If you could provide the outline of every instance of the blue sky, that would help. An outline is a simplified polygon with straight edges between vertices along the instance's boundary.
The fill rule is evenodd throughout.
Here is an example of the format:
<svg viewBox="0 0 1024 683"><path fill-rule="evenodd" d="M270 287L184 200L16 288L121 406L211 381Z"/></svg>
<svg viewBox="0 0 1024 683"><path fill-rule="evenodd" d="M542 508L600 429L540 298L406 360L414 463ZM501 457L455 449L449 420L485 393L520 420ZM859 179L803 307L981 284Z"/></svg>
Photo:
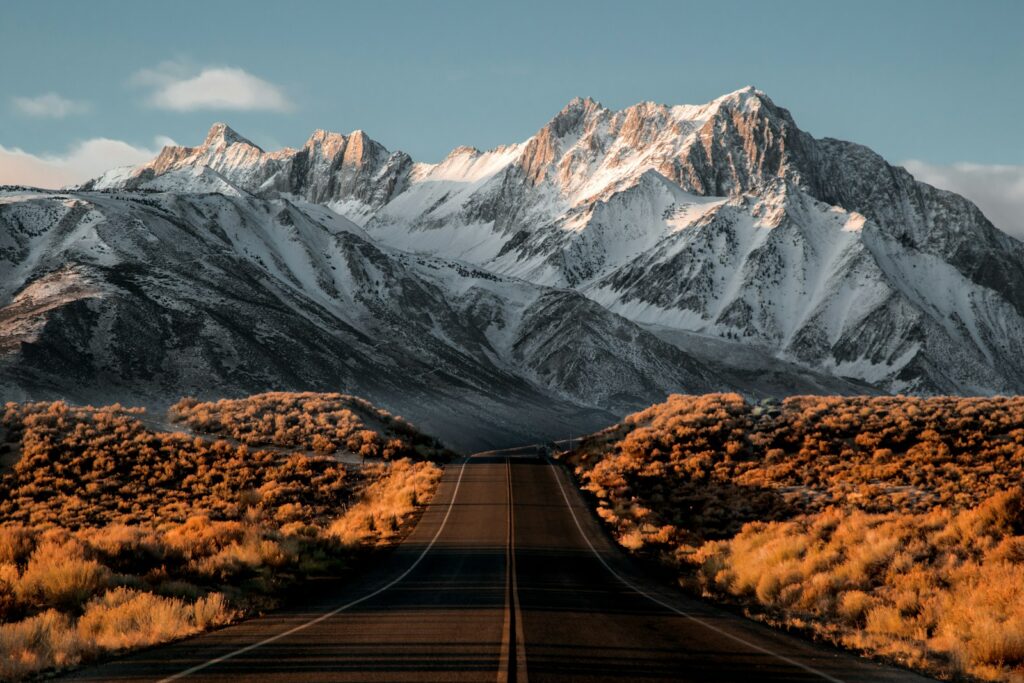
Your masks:
<svg viewBox="0 0 1024 683"><path fill-rule="evenodd" d="M223 120L265 148L300 145L315 127L345 132L359 127L391 149L405 149L418 160L436 161L453 147L465 144L484 148L529 137L574 95L590 96L615 109L646 99L667 103L699 103L751 83L792 111L800 126L818 136L841 137L866 144L896 163L916 159L925 167L955 168L954 163L1024 167L1024 2L716 2L517 2L233 3L207 2L7 2L0 6L0 148L71 165L75 154L113 160L151 152L168 139L196 145L212 121Z"/></svg>

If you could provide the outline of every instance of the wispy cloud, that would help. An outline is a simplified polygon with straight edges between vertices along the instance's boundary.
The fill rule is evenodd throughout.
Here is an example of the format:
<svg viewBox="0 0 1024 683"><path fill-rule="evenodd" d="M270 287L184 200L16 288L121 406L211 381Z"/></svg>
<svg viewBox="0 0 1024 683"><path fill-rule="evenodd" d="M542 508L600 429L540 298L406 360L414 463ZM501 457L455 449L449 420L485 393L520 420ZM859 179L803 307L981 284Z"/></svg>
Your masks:
<svg viewBox="0 0 1024 683"><path fill-rule="evenodd" d="M0 184L12 184L48 188L58 188L83 182L115 167L140 164L152 159L164 145L175 144L170 138L160 136L154 139L154 148L137 147L123 141L105 138L94 138L74 145L63 155L35 155L17 148L7 148L0 144Z"/></svg>
<svg viewBox="0 0 1024 683"><path fill-rule="evenodd" d="M63 118L70 115L86 113L91 109L91 105L87 102L68 99L54 92L49 92L35 97L13 97L12 101L14 108L21 113L28 116L44 118Z"/></svg>
<svg viewBox="0 0 1024 683"><path fill-rule="evenodd" d="M995 226L1019 239L1024 239L1024 166L1012 165L986 165L971 163L958 163L950 165L935 165L917 160L910 160L903 163L904 167L918 179L931 185L958 193L974 202Z"/></svg>
<svg viewBox="0 0 1024 683"><path fill-rule="evenodd" d="M293 110L293 105L280 87L245 71L241 68L224 66L208 67L197 70L178 62L164 62L156 67L139 71L131 79L131 83L152 89L146 102L154 107L175 111L190 111L208 109L233 110L258 110L283 112Z"/></svg>

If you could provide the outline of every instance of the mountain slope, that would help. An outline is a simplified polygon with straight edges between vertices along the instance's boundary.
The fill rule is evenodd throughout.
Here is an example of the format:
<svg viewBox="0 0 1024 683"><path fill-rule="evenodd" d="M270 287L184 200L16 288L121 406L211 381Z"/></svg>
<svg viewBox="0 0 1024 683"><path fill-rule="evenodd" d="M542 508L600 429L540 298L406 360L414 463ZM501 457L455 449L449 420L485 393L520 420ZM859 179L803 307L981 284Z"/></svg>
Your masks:
<svg viewBox="0 0 1024 683"><path fill-rule="evenodd" d="M183 193L9 191L0 194L0 362L5 398L65 396L82 401L126 400L160 404L186 393L217 397L273 389L346 389L379 401L462 447L562 432L566 419L595 424L622 410L675 389L704 391L720 381L707 367L665 342L571 290L546 288L437 258L416 256L377 245L360 228L329 210L307 203L240 195Z"/></svg>
<svg viewBox="0 0 1024 683"><path fill-rule="evenodd" d="M325 203L363 226L374 239L406 250L473 263L489 271L555 287L571 287L629 319L659 328L740 341L765 350L771 357L825 373L870 383L884 390L932 393L1018 392L1024 384L1021 342L1024 329L1024 245L1000 232L968 200L921 183L862 146L830 139L818 140L799 129L790 114L756 89L746 88L703 105L664 106L645 102L616 113L591 100L575 99L528 141L484 152L459 147L439 164L416 164L375 144L360 142L358 150L373 149L365 164L345 164L346 146L365 137L316 134L303 150L268 154L216 125L201 148L170 148L121 185L159 187L184 169L209 168L242 190L269 197L284 191ZM315 176L287 173L326 137L336 142ZM119 185L108 178L95 186Z"/></svg>
<svg viewBox="0 0 1024 683"><path fill-rule="evenodd" d="M492 372L504 373L575 404L609 409L677 383L757 392L882 390L924 393L1008 393L1024 389L1024 245L998 231L969 200L921 183L861 145L811 136L764 93L746 87L702 105L639 104L617 112L588 99L575 99L527 141L486 151L460 146L438 164L416 163L357 132L346 135L316 131L302 148L267 152L218 123L199 147L166 147L154 161L133 169L116 169L83 186L82 190L161 192L169 214L189 213L188 223L219 225L225 218L185 211L186 204L220 196L270 215L290 206L329 223L346 219L344 254L324 256L324 236L308 230L254 264L245 251L244 262L302 290L301 305L363 334L388 339L408 320L415 326L414 348L428 339L440 345L416 359L431 371L443 355L460 383L476 387ZM401 275L374 290L380 260L402 264ZM350 282L334 281L335 257L357 271ZM29 334L34 316L25 315L10 334ZM361 347L351 377L370 371ZM89 292L94 279L79 272L75 291ZM657 338L607 312L638 323ZM300 371L296 383L311 381Z"/></svg>
<svg viewBox="0 0 1024 683"><path fill-rule="evenodd" d="M996 229L969 201L919 182L862 146L829 139L818 140L799 130L789 113L750 87L701 106L667 107L646 103L615 113L589 100L575 100L524 145L476 155L478 162L517 151L517 156L500 169L488 163L489 178L472 177L473 193L453 192L416 215L408 210L416 183L365 224L371 234L388 242L468 260L537 282L573 286L616 312L643 323L726 338L740 338L771 349L774 356L830 373L870 382L887 390L932 393L985 393L1021 391L1024 366L1020 361L1024 283L1024 246Z"/></svg>
<svg viewBox="0 0 1024 683"><path fill-rule="evenodd" d="M303 149L266 153L220 124L199 148L167 148L149 165L101 178L89 186L180 189L183 176L198 191L225 191L221 185L265 197L298 196L325 204L363 226L373 239L405 250L474 264L489 271L549 286L574 288L615 313L656 328L742 341L781 361L893 391L936 393L1020 392L1024 384L1021 342L1024 329L1024 245L1000 232L968 200L918 182L863 146L831 139L819 140L800 130L789 113L754 88L745 88L703 105L664 106L646 102L615 112L589 99L575 99L527 141L486 151L459 147L439 164L415 164L403 153L391 153L359 132L346 136L316 132Z"/></svg>

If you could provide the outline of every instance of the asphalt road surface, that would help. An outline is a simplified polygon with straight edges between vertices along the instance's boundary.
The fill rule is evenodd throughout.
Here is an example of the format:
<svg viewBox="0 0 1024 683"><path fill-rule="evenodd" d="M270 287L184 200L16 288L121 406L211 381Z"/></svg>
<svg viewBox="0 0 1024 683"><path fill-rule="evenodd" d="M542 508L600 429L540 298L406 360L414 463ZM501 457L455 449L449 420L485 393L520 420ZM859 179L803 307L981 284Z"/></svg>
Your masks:
<svg viewBox="0 0 1024 683"><path fill-rule="evenodd" d="M153 648L70 674L69 679L97 681L698 681L924 681L920 676L870 662L772 630L650 581L607 539L563 469L527 448L476 455L448 467L436 496L411 535L374 569L340 589L311 587L307 604L169 645Z"/></svg>

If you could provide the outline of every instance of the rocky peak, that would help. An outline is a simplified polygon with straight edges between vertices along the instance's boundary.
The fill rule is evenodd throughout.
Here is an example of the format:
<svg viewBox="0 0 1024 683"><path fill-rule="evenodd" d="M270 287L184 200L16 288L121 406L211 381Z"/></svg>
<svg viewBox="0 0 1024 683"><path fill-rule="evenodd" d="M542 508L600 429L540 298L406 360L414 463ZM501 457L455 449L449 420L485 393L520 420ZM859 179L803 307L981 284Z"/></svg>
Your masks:
<svg viewBox="0 0 1024 683"><path fill-rule="evenodd" d="M751 86L747 86L721 96L709 102L705 107L713 113L733 115L760 115L774 117L785 111L775 105L771 99L766 93Z"/></svg>
<svg viewBox="0 0 1024 683"><path fill-rule="evenodd" d="M482 153L481 150L475 147L463 145L455 148L447 155L446 159L452 159L466 156L473 157L478 156Z"/></svg>
<svg viewBox="0 0 1024 683"><path fill-rule="evenodd" d="M347 138L342 134L322 129L316 129L310 136L305 144L306 147L328 143L333 143L337 141L343 141Z"/></svg>
<svg viewBox="0 0 1024 683"><path fill-rule="evenodd" d="M527 143L519 163L530 182L535 185L543 181L572 143L592 128L596 119L609 112L593 99L576 97L572 100L535 135Z"/></svg>
<svg viewBox="0 0 1024 683"><path fill-rule="evenodd" d="M653 141L666 132L677 134L681 133L677 126L669 118L667 107L653 102L644 102L624 109L617 118L621 123L618 132L619 136L631 147L638 148Z"/></svg>
<svg viewBox="0 0 1024 683"><path fill-rule="evenodd" d="M207 148L218 147L226 147L235 144L243 144L254 147L262 152L263 150L253 143L236 132L226 124L221 122L216 122L211 127L202 146Z"/></svg>
<svg viewBox="0 0 1024 683"><path fill-rule="evenodd" d="M309 138L304 145L303 150L318 156L329 158L333 158L342 153L346 146L347 140L345 136L339 133L318 129Z"/></svg>
<svg viewBox="0 0 1024 683"><path fill-rule="evenodd" d="M546 125L544 130L550 132L555 138L560 138L571 132L580 132L581 124L586 124L597 114L606 111L602 105L589 97L585 98L576 97L572 100Z"/></svg>
<svg viewBox="0 0 1024 683"><path fill-rule="evenodd" d="M371 139L361 130L355 130L349 135L344 157L344 165L362 166L373 156L378 147L384 149L380 145Z"/></svg>

